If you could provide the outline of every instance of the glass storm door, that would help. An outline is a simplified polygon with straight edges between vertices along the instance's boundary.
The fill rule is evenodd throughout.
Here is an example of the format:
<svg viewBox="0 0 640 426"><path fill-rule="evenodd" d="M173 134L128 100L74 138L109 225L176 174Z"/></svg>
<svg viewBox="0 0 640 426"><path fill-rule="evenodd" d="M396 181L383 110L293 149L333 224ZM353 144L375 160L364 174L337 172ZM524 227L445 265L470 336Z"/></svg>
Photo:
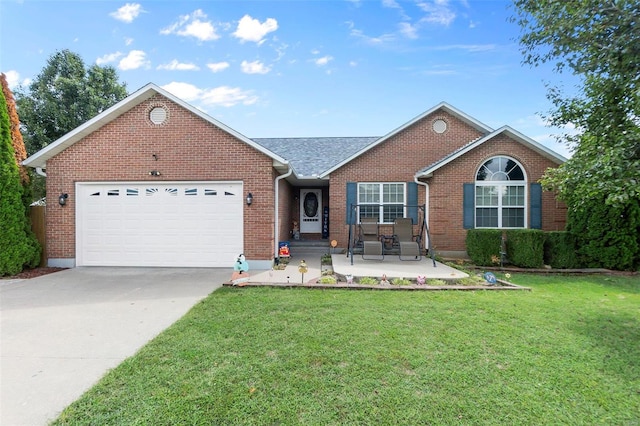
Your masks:
<svg viewBox="0 0 640 426"><path fill-rule="evenodd" d="M322 229L322 222L321 218L322 210L322 190L318 189L311 190L300 190L300 233L320 233Z"/></svg>

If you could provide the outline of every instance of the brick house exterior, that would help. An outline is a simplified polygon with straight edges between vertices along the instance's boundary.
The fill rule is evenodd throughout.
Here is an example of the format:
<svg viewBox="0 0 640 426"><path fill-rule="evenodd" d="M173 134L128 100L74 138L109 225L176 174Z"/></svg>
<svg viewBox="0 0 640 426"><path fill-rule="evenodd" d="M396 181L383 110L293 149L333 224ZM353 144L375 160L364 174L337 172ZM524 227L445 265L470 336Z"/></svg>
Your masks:
<svg viewBox="0 0 640 426"><path fill-rule="evenodd" d="M85 247L84 235L92 233L85 226L100 219L100 215L83 218L78 204L92 201L75 192L83 185L119 185L125 202L124 191L131 195L140 188L166 188L168 192L184 187L187 196L191 190L206 191L207 186L217 182L229 182L243 194L234 206L243 212L235 218L241 231L239 246L253 268L268 268L277 254L278 242L292 239L292 223L301 219L301 192L312 188L320 193L321 206L328 207L329 223L322 223L324 232L303 233L301 238L336 240L339 247L347 247L349 231L346 187L349 182L401 182L417 186L417 203L426 205L426 221L430 231L432 248L441 253L464 253L466 230L463 226L463 184L475 182L477 171L487 159L497 156L511 157L523 167L527 183L536 182L547 168L559 166L563 158L510 128L495 131L443 102L385 136L378 138L318 138L314 140L252 140L231 129L153 84L149 84L114 106L27 159L24 165L47 170L47 250L50 266L77 266ZM551 193L544 192L541 201L541 229L564 230L566 211ZM219 260L195 266L222 266L229 264L235 252L226 253L222 242L215 246ZM159 234L165 225L170 229L190 226L188 221L177 218L152 231ZM305 161L301 153L311 151L317 143L325 152ZM162 244L173 245L180 237L155 238ZM59 194L68 194L66 206L58 205ZM154 121L153 114L159 110L164 120ZM250 206L244 200L250 192L254 199ZM218 214L223 208L214 206L210 208ZM211 217L203 210L202 218Z"/></svg>

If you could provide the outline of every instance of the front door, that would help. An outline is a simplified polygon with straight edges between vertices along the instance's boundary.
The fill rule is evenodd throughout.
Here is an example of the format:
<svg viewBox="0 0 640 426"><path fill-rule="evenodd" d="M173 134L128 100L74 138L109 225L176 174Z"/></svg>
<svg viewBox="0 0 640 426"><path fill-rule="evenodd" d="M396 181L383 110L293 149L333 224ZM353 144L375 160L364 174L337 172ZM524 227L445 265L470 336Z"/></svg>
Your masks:
<svg viewBox="0 0 640 426"><path fill-rule="evenodd" d="M322 189L314 189L310 190L300 190L300 233L321 233L322 227L321 213L322 211Z"/></svg>

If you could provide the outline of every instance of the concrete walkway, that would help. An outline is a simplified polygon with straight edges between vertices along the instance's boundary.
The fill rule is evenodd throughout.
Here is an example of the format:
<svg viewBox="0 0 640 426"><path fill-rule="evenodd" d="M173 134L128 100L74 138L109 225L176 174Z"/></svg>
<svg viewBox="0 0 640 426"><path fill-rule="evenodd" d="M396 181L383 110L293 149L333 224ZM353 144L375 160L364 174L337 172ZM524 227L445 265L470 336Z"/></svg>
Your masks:
<svg viewBox="0 0 640 426"><path fill-rule="evenodd" d="M429 279L459 279L468 277L468 274L438 262L434 265L432 259L425 257L418 261L402 261L396 256L385 256L384 260L364 260L360 255L354 255L353 266L350 258L345 254L332 254L332 267L335 273L345 276L350 275L357 277L370 277L378 279L385 275L389 278L401 278L414 279L421 275ZM282 284L286 283L299 284L308 283L320 277L322 269L320 262L321 252L314 253L309 250L305 253L291 258L288 264L284 270L275 270L252 273L249 279L249 283L277 283ZM300 261L304 258L308 271L302 276L298 269Z"/></svg>
<svg viewBox="0 0 640 426"><path fill-rule="evenodd" d="M63 409L78 398L101 378L106 372L137 352L142 346L180 318L198 302L220 286L230 275L230 269L124 268L83 267L67 270L27 280L0 280L0 424L4 426L23 425L45 425L57 417Z"/></svg>

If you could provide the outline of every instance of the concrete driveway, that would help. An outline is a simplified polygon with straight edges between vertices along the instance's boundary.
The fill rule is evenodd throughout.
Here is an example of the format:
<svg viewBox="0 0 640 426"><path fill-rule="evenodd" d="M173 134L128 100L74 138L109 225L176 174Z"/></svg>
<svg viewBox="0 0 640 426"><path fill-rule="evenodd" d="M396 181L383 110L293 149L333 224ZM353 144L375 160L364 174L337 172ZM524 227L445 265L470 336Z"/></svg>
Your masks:
<svg viewBox="0 0 640 426"><path fill-rule="evenodd" d="M232 271L227 269L189 268L127 268L81 267L27 280L0 280L0 342L1 350L0 389L0 425L44 425L57 417L64 408L74 401L99 380L106 372L137 352L145 344L181 317L197 303L228 280Z"/></svg>

